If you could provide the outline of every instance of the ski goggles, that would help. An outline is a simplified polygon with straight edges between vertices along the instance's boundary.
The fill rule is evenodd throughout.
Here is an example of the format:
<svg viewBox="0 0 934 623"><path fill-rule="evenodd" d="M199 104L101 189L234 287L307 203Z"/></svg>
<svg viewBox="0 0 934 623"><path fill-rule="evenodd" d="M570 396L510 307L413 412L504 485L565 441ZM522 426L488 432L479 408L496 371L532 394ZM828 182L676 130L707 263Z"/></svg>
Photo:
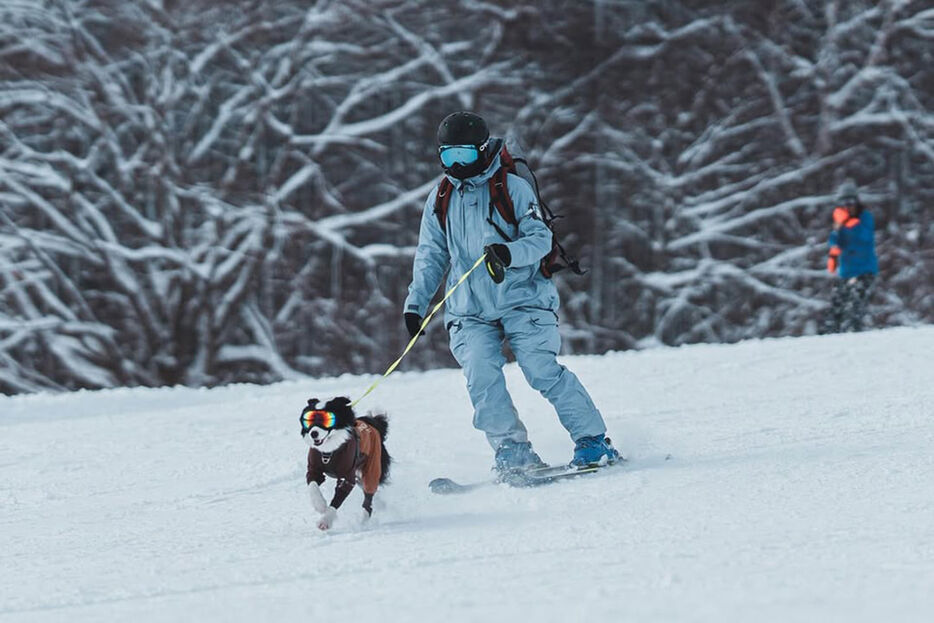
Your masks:
<svg viewBox="0 0 934 623"><path fill-rule="evenodd" d="M316 426L323 429L329 430L333 428L336 422L336 417L333 412L321 410L311 410L301 414L300 421L302 426L303 434L310 430L311 428Z"/></svg>
<svg viewBox="0 0 934 623"><path fill-rule="evenodd" d="M451 167L456 164L467 165L472 164L479 159L480 151L486 147L486 143L480 146L472 145L443 145L439 147L439 154L442 164L446 167Z"/></svg>

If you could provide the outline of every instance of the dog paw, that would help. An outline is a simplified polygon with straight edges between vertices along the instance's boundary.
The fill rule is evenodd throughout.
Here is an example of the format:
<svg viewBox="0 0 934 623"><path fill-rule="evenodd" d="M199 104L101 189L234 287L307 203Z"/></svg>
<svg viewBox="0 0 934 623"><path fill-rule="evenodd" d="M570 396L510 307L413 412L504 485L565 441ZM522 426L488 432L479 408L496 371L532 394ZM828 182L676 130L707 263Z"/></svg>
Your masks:
<svg viewBox="0 0 934 623"><path fill-rule="evenodd" d="M322 532L331 528L336 518L337 512L333 507L329 507L322 513L317 522L317 526Z"/></svg>

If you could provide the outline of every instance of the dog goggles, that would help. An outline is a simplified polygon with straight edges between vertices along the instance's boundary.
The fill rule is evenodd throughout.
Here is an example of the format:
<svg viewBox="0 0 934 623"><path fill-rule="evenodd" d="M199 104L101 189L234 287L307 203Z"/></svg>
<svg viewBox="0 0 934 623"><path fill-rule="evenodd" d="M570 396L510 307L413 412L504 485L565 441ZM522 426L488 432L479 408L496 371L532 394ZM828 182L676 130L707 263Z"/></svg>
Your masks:
<svg viewBox="0 0 934 623"><path fill-rule="evenodd" d="M444 145L439 147L439 153L442 164L446 167L451 167L455 164L468 165L478 161L480 150L476 145Z"/></svg>
<svg viewBox="0 0 934 623"><path fill-rule="evenodd" d="M320 410L310 410L303 413L300 418L301 425L304 433L316 426L330 431L335 425L336 421L336 417L334 413L330 411Z"/></svg>

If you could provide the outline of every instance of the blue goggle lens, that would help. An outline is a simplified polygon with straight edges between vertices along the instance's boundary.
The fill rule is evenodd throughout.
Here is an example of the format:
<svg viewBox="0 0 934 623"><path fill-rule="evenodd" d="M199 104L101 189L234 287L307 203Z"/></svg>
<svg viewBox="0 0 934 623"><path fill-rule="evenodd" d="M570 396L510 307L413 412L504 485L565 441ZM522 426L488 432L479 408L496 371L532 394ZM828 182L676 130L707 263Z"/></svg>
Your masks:
<svg viewBox="0 0 934 623"><path fill-rule="evenodd" d="M479 157L479 151L477 147L473 145L449 145L439 147L440 158L444 167L451 167L455 164L468 165L477 161Z"/></svg>

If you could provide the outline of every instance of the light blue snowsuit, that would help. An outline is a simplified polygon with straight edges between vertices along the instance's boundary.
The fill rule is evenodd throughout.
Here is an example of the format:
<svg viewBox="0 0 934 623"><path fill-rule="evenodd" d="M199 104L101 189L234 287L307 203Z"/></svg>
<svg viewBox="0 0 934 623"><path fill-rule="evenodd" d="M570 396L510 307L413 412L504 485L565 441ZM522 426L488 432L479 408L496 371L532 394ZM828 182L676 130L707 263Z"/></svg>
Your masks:
<svg viewBox="0 0 934 623"><path fill-rule="evenodd" d="M559 299L555 284L539 272L539 262L551 249L551 230L542 222L533 188L521 177L509 174L507 184L519 226L508 225L494 208L492 218L513 240L507 243L487 220L491 213L488 181L501 165L498 154L485 172L463 181L449 177L454 186L446 217L447 231L443 231L434 210L437 187L431 192L425 204L413 268L413 276L404 310L424 316L446 270L450 267L446 288L450 288L481 257L487 244L502 243L510 249L511 261L502 284L495 284L482 266L473 272L446 302L445 323L449 331L451 351L463 369L474 410L474 426L485 433L494 450L505 440L527 442L527 430L519 418L505 384L503 342L506 338L528 383L550 401L572 439L605 434L605 422L584 387L573 373L555 360L560 348L557 314Z"/></svg>

